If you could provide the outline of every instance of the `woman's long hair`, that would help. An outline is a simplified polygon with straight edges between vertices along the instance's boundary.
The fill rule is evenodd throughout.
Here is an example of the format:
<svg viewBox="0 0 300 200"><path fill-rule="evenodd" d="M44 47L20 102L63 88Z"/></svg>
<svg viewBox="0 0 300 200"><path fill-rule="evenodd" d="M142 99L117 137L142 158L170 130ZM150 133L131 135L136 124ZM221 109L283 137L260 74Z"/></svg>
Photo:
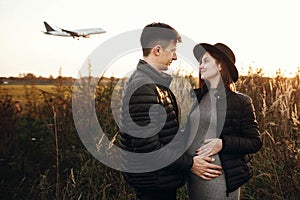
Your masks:
<svg viewBox="0 0 300 200"><path fill-rule="evenodd" d="M230 90L235 92L236 90L236 88L229 71L228 68L227 64L224 61L221 56L217 54L212 52L213 53L208 52L215 60L217 65L220 64L221 64L221 72L220 70L222 81L223 79L224 86L227 86ZM201 73L199 70L199 88L204 88L202 87L206 86L206 82L202 79L201 78Z"/></svg>

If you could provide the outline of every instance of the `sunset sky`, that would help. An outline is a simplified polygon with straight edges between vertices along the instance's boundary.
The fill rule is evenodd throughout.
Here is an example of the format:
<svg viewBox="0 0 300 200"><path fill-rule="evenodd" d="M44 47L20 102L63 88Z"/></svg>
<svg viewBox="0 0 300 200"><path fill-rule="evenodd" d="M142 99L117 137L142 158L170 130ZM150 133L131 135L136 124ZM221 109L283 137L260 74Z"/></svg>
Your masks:
<svg viewBox="0 0 300 200"><path fill-rule="evenodd" d="M61 66L63 76L78 77L78 72L89 55L102 43L119 34L136 29L141 29L147 24L154 22L164 22L169 24L186 36L196 42L204 42L213 44L219 42L227 44L235 53L237 60L237 66L241 72L246 71L249 65L263 69L266 75L273 75L279 67L286 76L295 73L300 65L300 22L299 3L295 0L278 1L258 0L245 1L235 0L211 0L203 1L199 0L183 1L153 0L149 1L133 0L122 1L112 0L90 0L80 1L66 0L62 1L58 0L47 1L37 0L18 1L14 0L0 0L0 67L1 71L0 76L17 76L21 73L30 73L47 77L51 74L56 77ZM84 38L77 39L53 36L42 34L45 30L43 21L47 21L51 25L71 30L85 28L101 27L108 33L92 36L88 39ZM125 73L129 70L129 66L134 66L142 55L139 51L127 57L124 55L121 61L115 60L119 68L114 74ZM177 65L182 61L180 59L173 65Z"/></svg>

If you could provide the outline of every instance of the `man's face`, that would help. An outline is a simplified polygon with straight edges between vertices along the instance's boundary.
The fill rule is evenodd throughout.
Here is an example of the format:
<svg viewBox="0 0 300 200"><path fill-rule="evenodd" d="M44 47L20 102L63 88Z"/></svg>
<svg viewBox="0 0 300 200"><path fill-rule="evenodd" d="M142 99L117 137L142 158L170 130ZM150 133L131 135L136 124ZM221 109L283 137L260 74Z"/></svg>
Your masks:
<svg viewBox="0 0 300 200"><path fill-rule="evenodd" d="M164 71L168 70L168 68L171 64L173 60L177 60L176 50L177 44L177 43L173 41L172 40L166 48L161 48L159 58L159 63L160 70Z"/></svg>

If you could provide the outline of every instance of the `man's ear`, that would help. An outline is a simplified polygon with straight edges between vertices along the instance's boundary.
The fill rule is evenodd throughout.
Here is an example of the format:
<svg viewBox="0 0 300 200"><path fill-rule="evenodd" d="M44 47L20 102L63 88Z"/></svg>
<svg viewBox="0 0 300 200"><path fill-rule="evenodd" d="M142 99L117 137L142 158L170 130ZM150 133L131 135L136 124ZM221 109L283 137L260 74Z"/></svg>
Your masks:
<svg viewBox="0 0 300 200"><path fill-rule="evenodd" d="M152 50L155 55L158 56L160 55L161 47L160 45L157 45L153 47Z"/></svg>

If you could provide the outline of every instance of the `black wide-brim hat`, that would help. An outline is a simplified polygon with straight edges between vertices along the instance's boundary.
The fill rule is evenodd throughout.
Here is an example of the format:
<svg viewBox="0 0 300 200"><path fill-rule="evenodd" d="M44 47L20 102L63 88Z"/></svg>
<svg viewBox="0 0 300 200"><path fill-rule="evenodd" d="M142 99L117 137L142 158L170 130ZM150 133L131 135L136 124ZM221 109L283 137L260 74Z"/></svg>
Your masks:
<svg viewBox="0 0 300 200"><path fill-rule="evenodd" d="M195 46L193 50L194 55L198 62L200 60L206 52L211 53L215 53L219 55L223 58L229 69L230 74L233 81L236 82L238 79L238 75L239 77L238 71L235 65L235 56L233 52L229 47L224 44L220 43L213 45L205 43L200 43Z"/></svg>

